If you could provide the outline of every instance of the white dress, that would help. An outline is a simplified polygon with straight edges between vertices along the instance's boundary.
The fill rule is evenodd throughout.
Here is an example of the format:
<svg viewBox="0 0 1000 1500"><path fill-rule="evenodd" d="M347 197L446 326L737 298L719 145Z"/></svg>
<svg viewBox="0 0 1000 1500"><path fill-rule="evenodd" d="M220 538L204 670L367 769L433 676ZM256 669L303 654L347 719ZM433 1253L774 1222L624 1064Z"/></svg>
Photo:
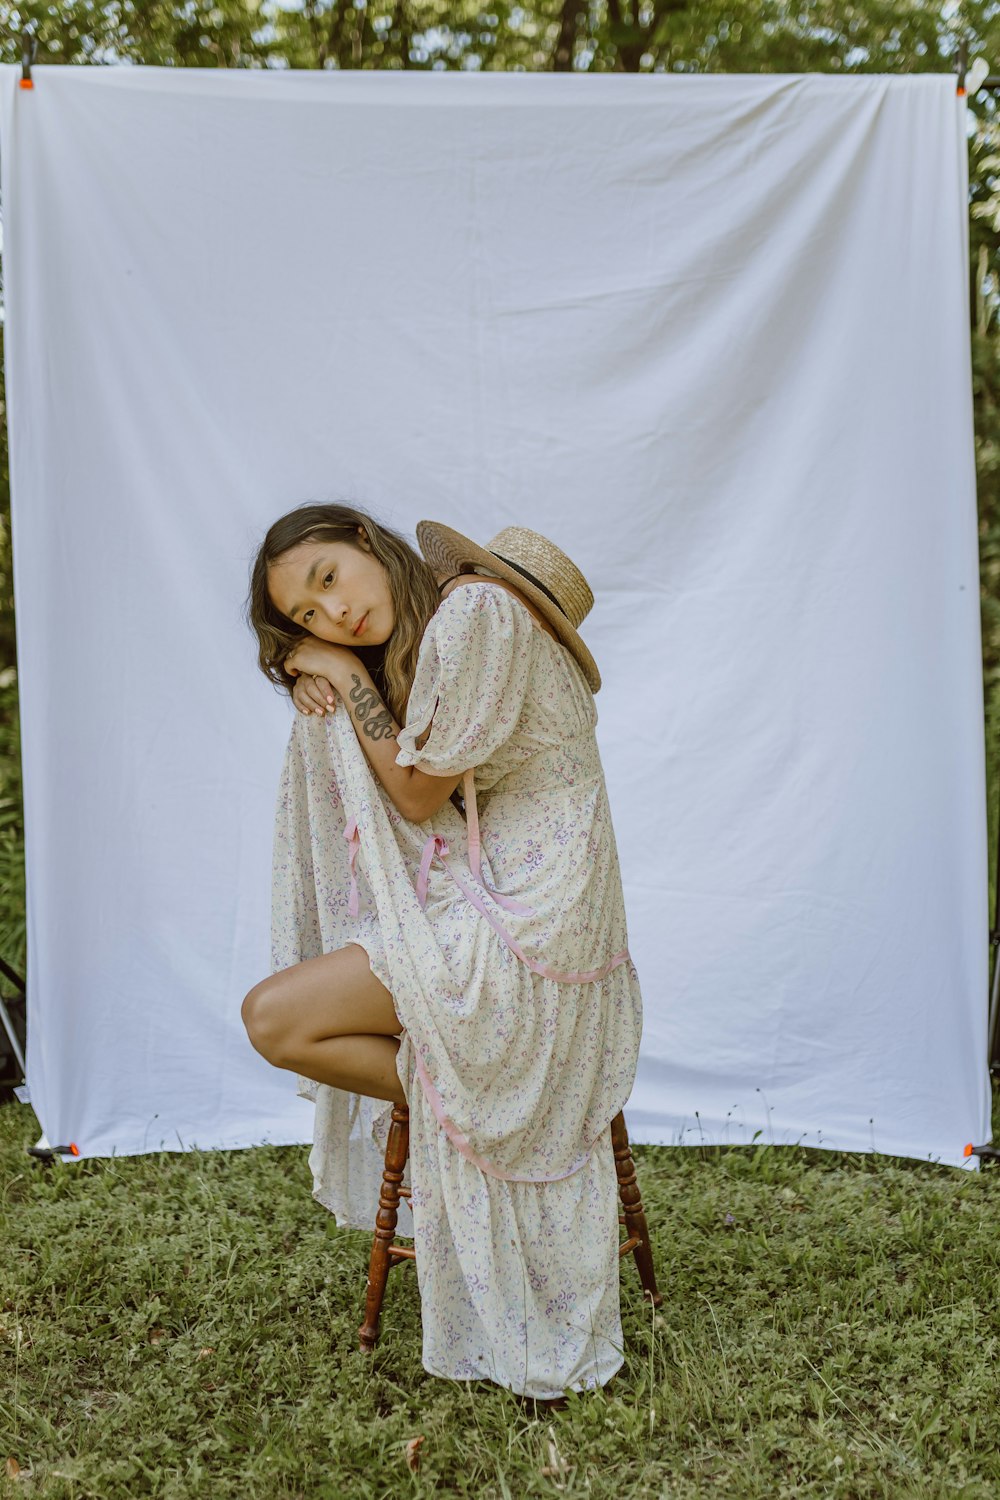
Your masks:
<svg viewBox="0 0 1000 1500"><path fill-rule="evenodd" d="M275 830L272 945L275 970L354 941L366 949L373 972L391 992L403 1029L397 1069L409 1102L412 1222L422 1313L424 1366L430 1373L454 1379L486 1378L537 1399L606 1382L622 1363L616 1178L608 1126L632 1088L641 1026L641 990L630 958L616 847L596 740L594 698L572 654L536 625L525 606L499 585L481 581L456 587L442 603L425 631L396 762L445 776L465 772L466 820L450 802L421 826L402 818L374 776L343 708L327 719L296 715L282 776ZM314 1195L344 1224L373 1228L389 1106L302 1079L299 1091L315 1100ZM433 718L430 736L419 751L415 744Z"/></svg>

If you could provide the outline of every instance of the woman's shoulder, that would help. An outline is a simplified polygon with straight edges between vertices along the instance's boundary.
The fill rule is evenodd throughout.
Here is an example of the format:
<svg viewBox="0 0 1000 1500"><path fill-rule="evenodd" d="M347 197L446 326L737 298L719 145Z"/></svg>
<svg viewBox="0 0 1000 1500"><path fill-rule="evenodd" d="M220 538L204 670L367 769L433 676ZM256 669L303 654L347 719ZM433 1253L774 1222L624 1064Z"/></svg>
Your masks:
<svg viewBox="0 0 1000 1500"><path fill-rule="evenodd" d="M472 620L488 615L494 615L509 621L515 621L526 614L546 633L556 639L555 633L536 606L515 587L506 581L483 575L464 574L449 580L442 590L442 602L433 619L445 621L463 619Z"/></svg>
<svg viewBox="0 0 1000 1500"><path fill-rule="evenodd" d="M439 659L481 659L496 653L517 637L523 628L515 612L523 614L508 593L500 588L489 587L493 580L483 579L480 585L461 584L449 590L428 622L422 646Z"/></svg>
<svg viewBox="0 0 1000 1500"><path fill-rule="evenodd" d="M461 574L449 579L442 587L440 596L442 603L451 598L466 604L481 597L497 599L500 595L512 592L500 581L488 575L470 574Z"/></svg>

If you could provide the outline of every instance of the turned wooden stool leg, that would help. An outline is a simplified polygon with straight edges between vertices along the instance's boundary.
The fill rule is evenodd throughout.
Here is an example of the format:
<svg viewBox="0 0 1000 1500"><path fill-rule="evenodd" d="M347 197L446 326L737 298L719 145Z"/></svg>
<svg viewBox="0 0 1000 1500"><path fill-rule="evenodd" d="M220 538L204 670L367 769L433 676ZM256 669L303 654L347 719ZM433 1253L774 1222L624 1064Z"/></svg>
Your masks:
<svg viewBox="0 0 1000 1500"><path fill-rule="evenodd" d="M623 1113L619 1112L610 1124L620 1199L623 1207L625 1228L628 1237L621 1248L621 1254L633 1251L645 1297L656 1307L662 1305L663 1299L657 1288L646 1220L642 1204Z"/></svg>
<svg viewBox="0 0 1000 1500"><path fill-rule="evenodd" d="M393 1105L388 1137L381 1190L369 1270L364 1321L359 1330L361 1352L372 1352L378 1339L381 1309L389 1270L394 1261L402 1259L415 1259L415 1251L394 1245L400 1196L409 1196L400 1189L408 1154L408 1108L403 1105Z"/></svg>

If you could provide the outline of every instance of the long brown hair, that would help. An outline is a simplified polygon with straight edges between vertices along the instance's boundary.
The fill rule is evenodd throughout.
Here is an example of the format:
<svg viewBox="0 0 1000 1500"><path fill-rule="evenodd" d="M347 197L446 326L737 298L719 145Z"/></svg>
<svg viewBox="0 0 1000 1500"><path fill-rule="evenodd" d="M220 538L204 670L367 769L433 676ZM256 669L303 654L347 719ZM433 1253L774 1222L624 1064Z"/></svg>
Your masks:
<svg viewBox="0 0 1000 1500"><path fill-rule="evenodd" d="M340 504L306 503L276 520L268 530L253 561L244 615L258 642L258 664L269 680L290 693L295 678L284 669L284 660L294 645L310 633L283 615L271 601L267 586L268 567L293 547L305 541L342 542L360 548L359 526L364 529L373 556L385 567L396 620L390 637L382 646L356 648L398 723L403 724L422 636L440 601L434 569L397 533L363 512Z"/></svg>

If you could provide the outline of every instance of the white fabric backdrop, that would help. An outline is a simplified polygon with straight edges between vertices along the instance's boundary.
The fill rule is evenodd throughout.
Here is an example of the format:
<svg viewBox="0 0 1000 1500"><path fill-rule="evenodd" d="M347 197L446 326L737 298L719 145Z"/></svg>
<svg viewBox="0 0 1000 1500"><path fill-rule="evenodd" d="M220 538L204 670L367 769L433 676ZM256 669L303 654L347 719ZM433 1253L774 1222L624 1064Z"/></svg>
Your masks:
<svg viewBox="0 0 1000 1500"><path fill-rule="evenodd" d="M594 77L275 73L39 67L30 93L8 66L0 78L9 399L29 882L29 1086L48 1139L77 1141L84 1155L308 1140L311 1106L250 1049L238 1015L242 994L267 971L272 806L291 710L260 677L240 612L250 554L269 520L304 499L351 499L407 531L425 515L484 538L518 521L548 532L580 562L598 597L585 634L604 672L599 730L617 826L647 1029L628 1123L644 1142L789 1141L960 1161L965 1141L989 1138L986 1051L987 898L977 549L967 302L965 109L949 76Z"/></svg>

